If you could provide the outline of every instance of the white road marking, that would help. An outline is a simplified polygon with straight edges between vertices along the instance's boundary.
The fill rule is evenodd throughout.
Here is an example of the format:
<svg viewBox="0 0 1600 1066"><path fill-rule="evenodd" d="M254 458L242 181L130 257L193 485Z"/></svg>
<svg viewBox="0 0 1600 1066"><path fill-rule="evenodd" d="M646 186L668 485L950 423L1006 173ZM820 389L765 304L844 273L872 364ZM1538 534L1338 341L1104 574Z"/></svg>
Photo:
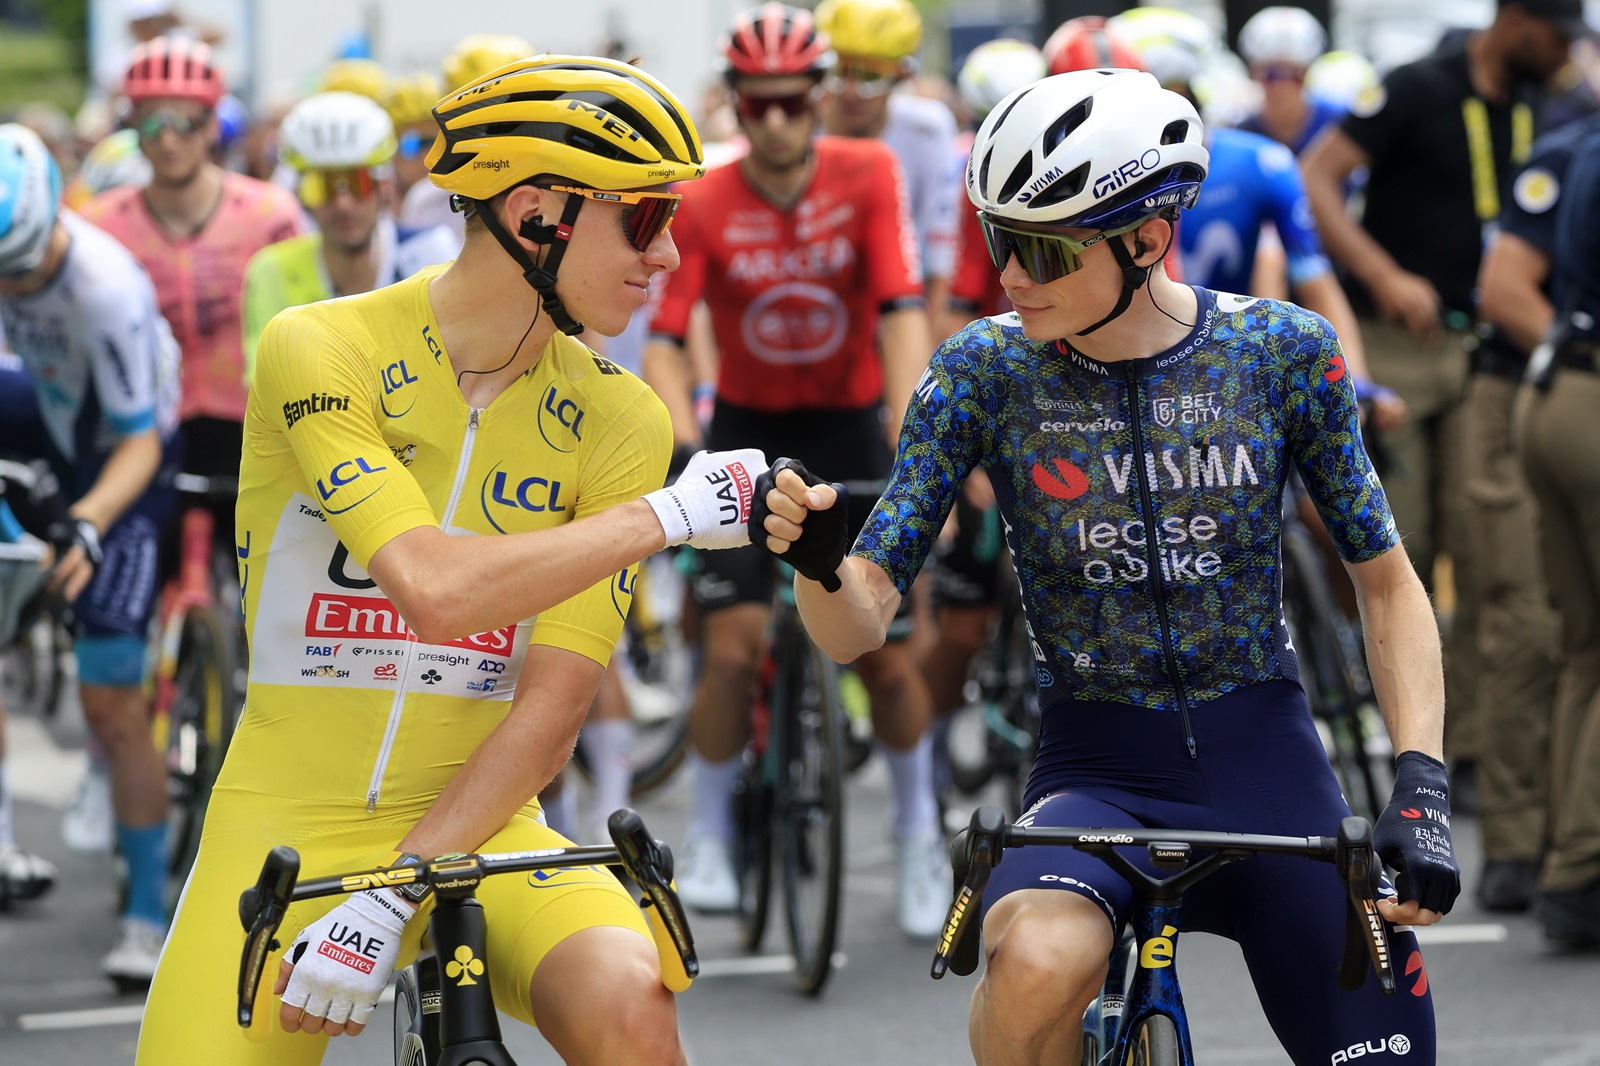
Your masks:
<svg viewBox="0 0 1600 1066"><path fill-rule="evenodd" d="M18 1024L21 1029L27 1031L39 1031L88 1028L139 1023L142 1019L144 1003L120 1006L68 1011L19 1015ZM392 1002L396 995L392 983L380 997L379 1003Z"/></svg>
<svg viewBox="0 0 1600 1066"><path fill-rule="evenodd" d="M1416 934L1419 943L1425 945L1448 944L1481 944L1502 942L1507 938L1508 930L1504 924L1495 923L1458 924L1443 923L1438 925L1425 927L1406 927Z"/></svg>
<svg viewBox="0 0 1600 1066"><path fill-rule="evenodd" d="M70 750L59 747L41 722L29 716L13 714L8 719L10 754L7 760L7 774L15 799L63 810L69 805L88 760L83 749Z"/></svg>
<svg viewBox="0 0 1600 1066"><path fill-rule="evenodd" d="M794 968L794 958L788 955L763 955L717 959L702 959L699 979L744 976L787 974ZM836 952L831 960L834 969L843 969L847 964L847 956L841 952Z"/></svg>

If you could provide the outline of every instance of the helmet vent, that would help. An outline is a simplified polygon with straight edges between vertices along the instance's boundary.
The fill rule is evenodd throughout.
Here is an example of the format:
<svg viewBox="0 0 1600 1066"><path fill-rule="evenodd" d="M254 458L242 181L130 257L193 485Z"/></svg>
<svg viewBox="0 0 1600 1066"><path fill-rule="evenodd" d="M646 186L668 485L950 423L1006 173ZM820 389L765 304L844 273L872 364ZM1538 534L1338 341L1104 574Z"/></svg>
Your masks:
<svg viewBox="0 0 1600 1066"><path fill-rule="evenodd" d="M988 177L990 165L993 158L993 148L991 147L985 154L978 173L978 188L984 190L988 189Z"/></svg>
<svg viewBox="0 0 1600 1066"><path fill-rule="evenodd" d="M1092 110L1093 96L1085 98L1068 110L1046 129L1042 141L1043 151L1046 157L1052 154L1069 136L1086 122Z"/></svg>
<svg viewBox="0 0 1600 1066"><path fill-rule="evenodd" d="M998 202L1007 203L1022 189L1024 185L1034 173L1033 162L1033 154L1030 150L1024 154L999 191Z"/></svg>
<svg viewBox="0 0 1600 1066"><path fill-rule="evenodd" d="M1021 91L998 117L990 131L991 139L995 136L1011 112L1032 90L1032 86Z"/></svg>
<svg viewBox="0 0 1600 1066"><path fill-rule="evenodd" d="M1085 187L1090 170L1090 163L1085 161L1066 175L1054 182L1034 197L1029 206L1037 208L1048 207L1067 200L1080 194Z"/></svg>
<svg viewBox="0 0 1600 1066"><path fill-rule="evenodd" d="M1188 137L1190 122L1186 119L1178 119L1168 124L1163 130L1159 144L1164 145L1170 145L1184 142Z"/></svg>

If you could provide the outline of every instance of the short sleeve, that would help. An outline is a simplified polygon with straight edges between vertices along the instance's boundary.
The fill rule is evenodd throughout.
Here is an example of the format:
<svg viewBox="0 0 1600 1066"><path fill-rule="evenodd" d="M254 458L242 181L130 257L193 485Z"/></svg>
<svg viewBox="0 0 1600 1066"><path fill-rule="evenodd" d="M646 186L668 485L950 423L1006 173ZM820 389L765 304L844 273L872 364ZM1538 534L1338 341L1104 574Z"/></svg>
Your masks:
<svg viewBox="0 0 1600 1066"><path fill-rule="evenodd" d="M1554 145L1547 138L1536 143L1527 164L1516 174L1511 183L1511 195L1504 201L1500 218L1500 229L1521 238L1551 258L1555 255L1557 240L1557 220L1571 156L1571 139L1562 136Z"/></svg>
<svg viewBox="0 0 1600 1066"><path fill-rule="evenodd" d="M663 403L651 392L642 389L634 401L612 418L611 429L595 452L584 460L581 484L573 519L580 520L660 487L664 480L671 449L670 421ZM602 664L609 662L631 604L639 567L631 566L537 616L529 643L564 648L584 655Z"/></svg>
<svg viewBox="0 0 1600 1066"><path fill-rule="evenodd" d="M1357 401L1340 345L1330 325L1319 316L1297 309L1290 326L1277 339L1277 352L1286 360L1280 385L1284 390L1288 444L1309 493L1330 534L1341 558L1348 562L1370 561L1401 543L1385 492L1362 441Z"/></svg>
<svg viewBox="0 0 1600 1066"><path fill-rule="evenodd" d="M412 528L439 525L416 479L395 460L378 427L379 401L359 343L330 326L317 304L286 310L268 322L259 346L252 400L268 427L282 430L306 481L332 528L358 564L366 569L377 548Z"/></svg>
<svg viewBox="0 0 1600 1066"><path fill-rule="evenodd" d="M907 593L934 545L965 478L989 453L992 443L989 430L997 422L999 404L987 386L981 369L996 347L998 330L989 320L979 320L946 341L936 352L917 385L907 408L896 458L885 490L856 541L851 553L874 562L888 574L903 596Z"/></svg>
<svg viewBox="0 0 1600 1066"><path fill-rule="evenodd" d="M1295 156L1288 148L1276 142L1269 142L1258 149L1259 169L1268 191L1268 207L1271 218L1285 249L1288 279L1291 286L1297 286L1330 273L1331 265L1325 254L1316 227L1315 220Z"/></svg>

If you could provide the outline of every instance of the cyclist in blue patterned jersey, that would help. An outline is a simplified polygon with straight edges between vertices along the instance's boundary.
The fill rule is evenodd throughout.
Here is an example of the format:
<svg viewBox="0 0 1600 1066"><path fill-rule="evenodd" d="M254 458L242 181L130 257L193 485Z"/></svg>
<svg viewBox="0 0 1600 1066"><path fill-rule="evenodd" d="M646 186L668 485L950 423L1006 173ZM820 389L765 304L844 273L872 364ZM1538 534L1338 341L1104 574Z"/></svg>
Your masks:
<svg viewBox="0 0 1600 1066"><path fill-rule="evenodd" d="M1176 284L1159 268L1179 209L1193 202L1207 169L1201 122L1192 104L1141 72L1083 71L1047 78L1003 100L978 131L966 182L1015 313L974 322L938 349L909 406L889 487L843 563L807 541L806 514L833 501L833 490L785 468L775 477L764 527L801 574L795 592L810 635L841 662L881 644L887 622L921 567L968 471L984 466L994 486L1022 587L1043 713L1039 755L1028 787L1026 824L1176 827L1299 835L1331 833L1348 811L1314 729L1281 613L1278 532L1281 496L1291 468L1300 472L1359 589L1372 674L1398 755L1396 792L1374 831L1377 848L1401 875L1380 909L1391 923L1436 923L1459 893L1442 751L1443 677L1429 603L1403 551L1380 483L1361 443L1355 399L1337 340L1324 319L1292 305ZM1342 950L1342 886L1326 866L1261 856L1233 865L1188 893L1181 929L1215 932L1240 943L1267 1016L1295 1064L1323 1066L1380 1037L1424 1065L1435 1061L1434 1017L1414 934L1396 931L1393 946L1407 995L1337 991L1331 979ZM985 901L986 968L969 1016L973 1055L982 1064L1067 1062L1077 1053L1082 1010L1100 988L1132 895L1125 881L1093 856L1025 848L997 865ZM843 587L828 594L816 580L832 568Z"/></svg>

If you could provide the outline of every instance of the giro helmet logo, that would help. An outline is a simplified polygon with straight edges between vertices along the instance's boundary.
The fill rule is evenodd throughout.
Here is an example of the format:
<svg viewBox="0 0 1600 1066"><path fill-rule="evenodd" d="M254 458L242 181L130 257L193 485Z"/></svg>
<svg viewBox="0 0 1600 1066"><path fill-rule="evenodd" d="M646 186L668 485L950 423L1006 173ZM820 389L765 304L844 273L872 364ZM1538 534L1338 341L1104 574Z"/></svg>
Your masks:
<svg viewBox="0 0 1600 1066"><path fill-rule="evenodd" d="M1112 192L1122 189L1131 181L1144 175L1159 165L1161 160L1161 154L1158 149L1150 148L1137 158L1128 160L1097 179L1093 188L1094 197L1098 200Z"/></svg>

